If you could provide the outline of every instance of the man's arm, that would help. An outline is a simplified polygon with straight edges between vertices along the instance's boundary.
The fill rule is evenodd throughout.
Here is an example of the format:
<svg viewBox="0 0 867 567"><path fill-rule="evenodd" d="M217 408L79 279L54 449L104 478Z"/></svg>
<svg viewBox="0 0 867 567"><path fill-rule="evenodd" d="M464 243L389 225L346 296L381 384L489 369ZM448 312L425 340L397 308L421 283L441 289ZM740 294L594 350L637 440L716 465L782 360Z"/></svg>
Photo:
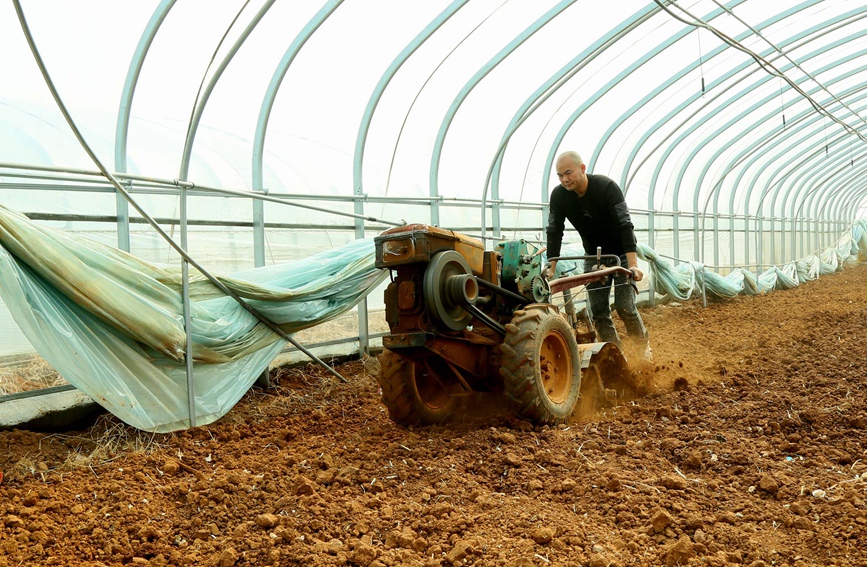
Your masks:
<svg viewBox="0 0 867 567"><path fill-rule="evenodd" d="M554 279L556 273L556 269L557 261L555 260L556 261L551 261L548 270L546 274L547 279Z"/></svg>
<svg viewBox="0 0 867 567"><path fill-rule="evenodd" d="M612 180L606 188L609 200L608 205L611 214L619 226L619 230L623 247L627 258L627 268L632 272L634 281L641 281L643 278L643 273L638 267L638 260L636 251L637 247L637 240L634 233L634 226L631 220L631 216L622 191L618 185Z"/></svg>
<svg viewBox="0 0 867 567"><path fill-rule="evenodd" d="M551 194L549 205L549 211L548 224L546 230L547 243L546 244L548 258L559 256L565 227L565 215L561 209L561 204L556 194L557 188ZM553 279L557 262L552 262L547 274L548 279Z"/></svg>
<svg viewBox="0 0 867 567"><path fill-rule="evenodd" d="M643 272L638 268L637 263L638 260L636 252L626 252L627 262L627 267L633 274L633 280L637 282L643 280Z"/></svg>
<svg viewBox="0 0 867 567"><path fill-rule="evenodd" d="M627 267L633 274L633 281L642 281L643 273L637 266L637 240L634 233L634 226L631 220L631 216L622 191L615 181L609 180L605 193L607 200L607 206L610 214L617 226L624 252L627 258Z"/></svg>

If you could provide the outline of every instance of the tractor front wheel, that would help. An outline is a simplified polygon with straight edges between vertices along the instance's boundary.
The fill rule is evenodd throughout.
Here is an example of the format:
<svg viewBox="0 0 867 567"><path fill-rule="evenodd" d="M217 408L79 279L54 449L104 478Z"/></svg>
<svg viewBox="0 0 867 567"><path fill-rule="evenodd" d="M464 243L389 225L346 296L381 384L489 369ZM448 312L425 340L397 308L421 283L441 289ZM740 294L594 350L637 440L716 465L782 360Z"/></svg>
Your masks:
<svg viewBox="0 0 867 567"><path fill-rule="evenodd" d="M500 347L502 354L502 364L500 372L504 380L505 395L515 404L518 415L536 423L553 425L566 422L572 414L579 399L581 379L578 347L571 327L552 305L536 304L515 312L512 321L506 325L506 335Z"/></svg>
<svg viewBox="0 0 867 567"><path fill-rule="evenodd" d="M449 390L436 375L428 371L424 366L418 365L386 349L379 357L380 371L377 380L382 390L381 401L388 410L390 418L395 422L404 426L440 423L449 418L457 408L460 399L449 395Z"/></svg>

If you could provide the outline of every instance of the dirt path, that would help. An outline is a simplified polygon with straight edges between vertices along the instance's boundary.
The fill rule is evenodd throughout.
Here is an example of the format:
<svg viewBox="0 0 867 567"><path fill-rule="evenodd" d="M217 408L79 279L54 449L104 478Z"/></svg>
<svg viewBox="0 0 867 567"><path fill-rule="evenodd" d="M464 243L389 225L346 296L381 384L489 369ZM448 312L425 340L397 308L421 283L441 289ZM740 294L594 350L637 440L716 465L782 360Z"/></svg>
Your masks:
<svg viewBox="0 0 867 567"><path fill-rule="evenodd" d="M865 451L867 359L867 266L859 266L791 290L711 304L706 308L695 302L643 311L655 347L655 366L636 369L652 388L647 396L569 426L537 428L506 417L409 430L392 424L378 402L374 360L346 364L339 370L352 381L346 386L312 367L279 372L274 391L252 390L232 412L216 424L173 435L153 436L136 432L108 416L86 431L58 435L20 431L0 432L0 567L47 565L203 565L519 566L734 565L762 566L867 565L867 455Z"/></svg>

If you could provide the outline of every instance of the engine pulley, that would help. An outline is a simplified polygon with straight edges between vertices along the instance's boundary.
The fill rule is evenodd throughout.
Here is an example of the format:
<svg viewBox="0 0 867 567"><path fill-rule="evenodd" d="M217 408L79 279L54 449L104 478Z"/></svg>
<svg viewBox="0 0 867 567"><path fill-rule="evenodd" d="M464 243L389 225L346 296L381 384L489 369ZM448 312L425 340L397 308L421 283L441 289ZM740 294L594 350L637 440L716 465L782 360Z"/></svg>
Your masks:
<svg viewBox="0 0 867 567"><path fill-rule="evenodd" d="M429 263L424 273L423 293L425 304L432 321L439 327L445 330L458 331L466 328L473 316L463 307L467 305L475 305L479 292L479 285L468 264L461 254L451 249L436 254Z"/></svg>

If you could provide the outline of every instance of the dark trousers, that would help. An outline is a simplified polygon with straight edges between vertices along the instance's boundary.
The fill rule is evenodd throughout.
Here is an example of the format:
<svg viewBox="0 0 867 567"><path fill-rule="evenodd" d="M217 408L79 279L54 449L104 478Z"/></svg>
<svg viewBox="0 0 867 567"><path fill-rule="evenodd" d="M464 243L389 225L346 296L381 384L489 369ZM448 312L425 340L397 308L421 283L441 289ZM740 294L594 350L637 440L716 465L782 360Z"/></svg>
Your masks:
<svg viewBox="0 0 867 567"><path fill-rule="evenodd" d="M597 338L600 342L613 342L620 348L621 341L615 328L611 317L610 296L612 283L614 287L614 304L619 317L625 326L630 339L642 345L647 344L648 334L636 306L636 293L627 275L619 274L602 282L589 283L586 287L588 299L587 304L588 311L596 332ZM591 271L596 262L587 260L584 267L585 272ZM612 259L603 259L603 263L607 266L614 266L618 264ZM620 257L620 265L625 268L628 264L625 255Z"/></svg>

